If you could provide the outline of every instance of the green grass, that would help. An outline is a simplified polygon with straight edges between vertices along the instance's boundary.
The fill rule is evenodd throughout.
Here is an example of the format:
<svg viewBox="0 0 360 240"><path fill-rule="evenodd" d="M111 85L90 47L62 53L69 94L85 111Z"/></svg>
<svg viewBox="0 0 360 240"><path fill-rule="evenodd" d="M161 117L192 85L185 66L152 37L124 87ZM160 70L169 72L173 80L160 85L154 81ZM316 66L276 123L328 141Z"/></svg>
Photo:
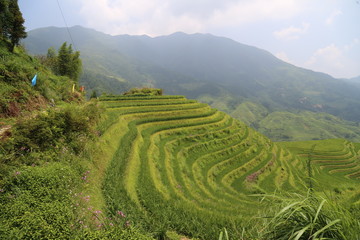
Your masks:
<svg viewBox="0 0 360 240"><path fill-rule="evenodd" d="M122 134L117 137L118 141L111 151L115 151L109 163L105 181L105 195L108 209L125 208L131 220L139 227L158 234L159 239L169 230L192 237L211 239L218 235L225 226L231 238L254 238L256 229L261 228L261 220L253 226L254 217L266 211L267 204L261 202L261 194L296 192L300 194L306 194L308 185L307 170L307 161L311 147L316 144L312 157L312 168L315 185L314 190L324 195L333 194L347 204L357 201L358 192L355 187L357 183L357 152L360 146L341 139L333 140L302 142L287 142L274 143L244 124L220 112L184 98L178 97L172 99L162 96L148 98L128 97L103 101L102 104L107 107L108 125L114 130L121 126ZM336 188L324 183L330 180L339 184ZM347 164L349 165L346 173L342 172Z"/></svg>
<svg viewBox="0 0 360 240"><path fill-rule="evenodd" d="M342 206L336 201L332 199L322 197L314 195L314 193L309 192L306 196L298 195L276 196L276 195L264 197L273 202L278 202L277 205L273 203L269 205L276 205L275 209L268 210L267 213L271 216L270 220L265 222L264 235L265 239L333 239L346 240L359 239L360 223L358 219L347 209Z"/></svg>
<svg viewBox="0 0 360 240"><path fill-rule="evenodd" d="M122 125L123 132L118 141L118 148L109 163L105 181L105 192L108 209L116 209L121 206L128 210L133 222L146 229L150 228L155 232L165 232L150 224L157 219L163 223L162 229L172 230L192 237L211 238L231 223L246 228L251 228L246 223L263 208L252 194L259 192L258 183L265 183L276 187L262 189L261 191L287 190L304 191L293 183L302 177L292 164L300 164L287 152L287 157L275 154L281 149L263 136L245 125L215 110L198 103L178 97L173 99L162 97L141 98L133 97L106 99L102 104L107 108L109 125L113 129ZM283 165L287 178L279 180L276 173ZM228 228L230 236L237 236L236 227ZM258 178L249 182L249 175L256 173ZM282 158L293 160L282 164Z"/></svg>
<svg viewBox="0 0 360 240"><path fill-rule="evenodd" d="M329 140L297 142L285 142L278 144L289 149L301 159L305 162L311 157L311 164L313 176L314 187L315 191L322 192L329 195L333 195L349 202L355 202L359 200L359 192L357 189L358 182L359 164L360 164L358 151L355 147L359 144L349 142L349 141L341 139L329 139ZM315 145L313 152L309 150Z"/></svg>
<svg viewBox="0 0 360 240"><path fill-rule="evenodd" d="M94 109L84 106L82 115L78 110L66 106L38 117L44 124L28 121L24 129L36 127L46 131L48 123L53 126L60 140L54 138L50 141L36 143L40 148L33 147L34 151L43 151L40 144L65 144L69 152L61 157L59 165L51 163L55 170L44 167L41 174L33 173L32 166L20 170L37 176L17 184L17 175L10 177L9 188L25 186L22 193L27 202L37 193L33 188L45 172L57 171L61 175L63 170L70 174L66 182L61 182L55 173L43 180L55 184L61 189L70 189L76 196L56 190L60 194L57 198L66 198L70 205L80 203L79 210L69 209L55 201L50 209L60 208L57 222L89 224L90 228L76 227L76 235L94 238L111 238L117 235L149 240L148 234L157 239L165 239L167 235L206 239L215 239L226 229L229 239L293 239L304 236L336 236L347 233L356 234L349 227L350 223L358 224L357 219L360 193L357 188L359 174L359 144L340 139L302 142L273 142L251 128L227 115L208 106L181 97L172 99L161 96L141 99L128 97L114 101L103 101L99 104L106 109L97 127L97 132L99 139L84 146L78 152L75 142L82 139L80 135L73 135L64 142L67 133L60 131L61 116L69 116L71 127L63 127L81 134L81 122L95 127L95 122L85 121L87 115L90 121ZM5 234L26 234L25 227L15 228L10 221L1 231ZM307 196L309 184L307 163L310 158L313 188L308 197L299 200L296 196ZM342 216L330 213L334 203L339 205ZM42 214L35 226L52 214L52 210ZM287 224L285 219L293 219L299 222L298 226ZM27 159L29 165L42 155L35 155ZM17 202L5 203L5 208L12 208ZM96 225L107 226L103 231L97 232ZM22 134L32 141L39 141L30 135ZM67 229L64 236L76 236ZM59 234L60 230L55 228L50 233ZM30 225L28 216L22 223ZM3 215L4 222L12 217ZM119 217L119 210L127 217ZM75 186L63 187L64 183ZM125 223L132 227L122 228ZM118 226L110 229L115 222ZM35 234L43 234L39 229ZM319 200L313 200L315 194ZM89 103L94 108L95 103ZM11 192L19 191L14 188Z"/></svg>

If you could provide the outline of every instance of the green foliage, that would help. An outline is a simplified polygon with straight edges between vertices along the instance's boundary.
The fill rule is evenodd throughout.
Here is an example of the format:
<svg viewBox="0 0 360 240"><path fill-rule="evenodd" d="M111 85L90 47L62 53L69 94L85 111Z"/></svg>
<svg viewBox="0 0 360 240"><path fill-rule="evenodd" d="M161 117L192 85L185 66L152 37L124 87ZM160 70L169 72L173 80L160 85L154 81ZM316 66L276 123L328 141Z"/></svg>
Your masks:
<svg viewBox="0 0 360 240"><path fill-rule="evenodd" d="M299 195L293 195L289 197L275 197L275 200L280 201L280 207L272 218L268 221L263 239L287 239L329 239L346 240L359 239L360 227L360 223L358 219L353 216L355 215L334 201L311 196L304 197Z"/></svg>
<svg viewBox="0 0 360 240"><path fill-rule="evenodd" d="M82 190L88 191L89 184L83 171L93 165L94 146L90 147L97 134L95 129L101 115L102 110L95 101L80 105L76 103L59 105L59 101L81 100L81 96L70 92L73 82L66 76L55 76L36 59L28 56L22 48L15 48L15 53L11 53L7 48L8 43L0 39L0 117L17 116L15 119L1 119L0 126L0 203L2 209L0 213L0 239L115 239L119 237L123 239L152 239L140 233L125 221L119 221L112 227L113 221L105 215L99 219L105 227L101 229L96 228L94 218L96 214L89 210L85 215L83 210L92 207L85 204L86 199L77 197ZM38 84L33 88L30 81L36 72L38 76ZM49 100L52 108L44 109ZM49 51L49 58L54 57L54 52ZM101 198L100 190L95 198Z"/></svg>
<svg viewBox="0 0 360 240"><path fill-rule="evenodd" d="M59 77L52 74L50 70L45 67L39 62L37 58L30 57L22 48L18 47L15 49L17 50L16 54L12 53L8 50L4 41L0 41L0 91L1 95L0 102L0 117L19 116L24 112L42 108L50 101L54 104L60 101L70 101L74 100L81 101L82 96L71 92L73 81L66 77ZM37 82L36 86L31 86L31 80L37 73Z"/></svg>
<svg viewBox="0 0 360 240"><path fill-rule="evenodd" d="M219 236L219 240L224 240L222 239L226 240L229 240L229 238L226 228L224 228L224 230L220 232Z"/></svg>
<svg viewBox="0 0 360 240"><path fill-rule="evenodd" d="M62 109L49 109L51 110L39 114L35 117L30 119L22 119L13 126L12 136L10 140L13 144L12 146L7 146L9 152L20 152L23 154L35 151L43 151L50 149L60 150L65 145L71 147L73 151L78 152L83 151L86 139L93 135L92 129L94 124L97 122L100 117L100 111L95 102L91 102L81 107L74 105L69 105Z"/></svg>
<svg viewBox="0 0 360 240"><path fill-rule="evenodd" d="M50 68L54 73L60 76L66 76L74 81L78 81L82 70L82 62L80 58L80 51L73 52L72 45L67 46L67 42L64 42L59 49L57 54L55 49L52 47L49 48L46 55L38 55L37 57L41 62L43 64Z"/></svg>
<svg viewBox="0 0 360 240"><path fill-rule="evenodd" d="M64 42L61 46L58 52L56 68L56 73L60 75L61 76L67 76L72 79L76 81L78 80L81 72L81 68L82 66L80 58L80 53L79 51L73 52L72 45L67 46L67 42ZM50 57L52 57L54 53L50 53ZM49 56L49 51L48 54Z"/></svg>
<svg viewBox="0 0 360 240"><path fill-rule="evenodd" d="M90 96L90 99L95 98L96 99L97 98L97 94L95 90L93 90Z"/></svg>
<svg viewBox="0 0 360 240"><path fill-rule="evenodd" d="M23 25L25 21L23 18L19 8L17 0L10 1L6 0L0 0L0 30L1 38L8 39L11 43L10 49L13 53L15 46L19 44L20 39L26 38L27 35L25 31L25 27Z"/></svg>
<svg viewBox="0 0 360 240"><path fill-rule="evenodd" d="M344 138L353 141L360 141L360 132L358 124L355 122L346 121L342 119L326 113L317 113L306 111L294 113L288 112L273 112L255 122L258 130L259 131L270 138L275 141L295 141L316 140L334 138Z"/></svg>
<svg viewBox="0 0 360 240"><path fill-rule="evenodd" d="M163 90L162 89L148 88L133 88L126 92L122 95L139 96L161 96L163 94Z"/></svg>
<svg viewBox="0 0 360 240"><path fill-rule="evenodd" d="M60 163L49 163L43 166L27 167L21 167L14 172L1 187L0 199L2 210L0 213L0 239L68 239L72 234L73 230L71 226L75 218L74 203L72 195L79 182L76 171L68 165Z"/></svg>

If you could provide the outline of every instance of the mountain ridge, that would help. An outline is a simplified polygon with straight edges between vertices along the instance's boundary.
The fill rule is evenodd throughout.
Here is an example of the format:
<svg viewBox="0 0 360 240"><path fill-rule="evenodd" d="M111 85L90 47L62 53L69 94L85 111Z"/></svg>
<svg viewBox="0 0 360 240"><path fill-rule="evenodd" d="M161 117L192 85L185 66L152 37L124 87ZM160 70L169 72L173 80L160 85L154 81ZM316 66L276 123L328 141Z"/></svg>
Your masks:
<svg viewBox="0 0 360 240"><path fill-rule="evenodd" d="M268 112L286 111L294 113L301 111L324 112L351 121L358 121L360 117L360 97L358 93L359 89L357 85L341 79L336 79L327 74L297 67L279 59L267 51L237 42L228 38L214 36L210 34L189 34L177 32L167 36L150 37L145 35L138 36L124 35L111 36L94 30L77 26L69 29L77 49L81 51L84 67L84 74L80 82L90 91L95 90L99 92L118 93L126 91L131 87L146 86L163 88L167 94L184 95L190 98L201 99L207 96L224 104L219 109L231 114L242 102L253 102L266 108ZM48 47L59 45L65 41L72 42L65 28L43 28L28 32L29 37L23 42L32 54L45 54Z"/></svg>

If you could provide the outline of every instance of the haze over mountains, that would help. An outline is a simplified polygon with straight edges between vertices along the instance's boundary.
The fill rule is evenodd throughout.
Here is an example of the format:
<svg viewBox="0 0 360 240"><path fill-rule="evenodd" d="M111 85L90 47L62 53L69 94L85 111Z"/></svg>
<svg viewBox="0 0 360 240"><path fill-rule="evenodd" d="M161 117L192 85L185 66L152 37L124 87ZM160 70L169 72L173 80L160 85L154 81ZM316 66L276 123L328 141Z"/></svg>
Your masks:
<svg viewBox="0 0 360 240"><path fill-rule="evenodd" d="M72 40L70 38L66 28L49 27L30 31L23 43L32 54L46 54L48 47L58 48L63 42L74 43L75 48L80 51L84 67L84 71L81 81L89 93L93 90L110 93L120 93L132 87L151 86L163 88L166 94L182 94L190 98L196 98L232 115L257 129L274 140L305 140L343 137L353 140L360 140L360 132L358 124L360 117L360 105L359 84L354 81L336 79L326 74L312 71L297 67L282 61L266 51L239 43L230 39L206 34L187 34L178 32L171 35L152 38L145 36L134 36L124 35L114 36L77 26L70 28Z"/></svg>

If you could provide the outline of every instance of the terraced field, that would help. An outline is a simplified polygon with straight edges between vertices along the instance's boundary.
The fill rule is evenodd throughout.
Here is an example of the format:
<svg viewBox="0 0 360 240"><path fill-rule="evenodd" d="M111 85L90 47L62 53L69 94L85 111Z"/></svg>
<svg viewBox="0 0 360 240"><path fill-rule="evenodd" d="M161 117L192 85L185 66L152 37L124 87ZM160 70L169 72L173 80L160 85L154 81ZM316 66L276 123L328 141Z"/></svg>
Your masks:
<svg viewBox="0 0 360 240"><path fill-rule="evenodd" d="M238 227L260 211L262 207L254 193L264 193L276 191L304 191L304 185L301 179L305 170L304 164L287 150L279 146L239 121L204 104L177 96L141 97L116 96L102 98L102 102L107 108L107 124L103 131L112 132L111 141L118 145L114 151L104 187L110 209L125 209L134 220L145 222L153 227L155 219L176 231L195 236L203 229L207 234L217 234L222 227L231 223Z"/></svg>
<svg viewBox="0 0 360 240"><path fill-rule="evenodd" d="M278 143L287 148L296 155L304 162L308 162L310 160L315 186L315 190L320 191L332 191L338 194L347 195L347 198L357 201L359 201L359 194L356 190L359 183L360 175L360 144L347 141L343 139L331 139L327 140L298 142L290 142Z"/></svg>

